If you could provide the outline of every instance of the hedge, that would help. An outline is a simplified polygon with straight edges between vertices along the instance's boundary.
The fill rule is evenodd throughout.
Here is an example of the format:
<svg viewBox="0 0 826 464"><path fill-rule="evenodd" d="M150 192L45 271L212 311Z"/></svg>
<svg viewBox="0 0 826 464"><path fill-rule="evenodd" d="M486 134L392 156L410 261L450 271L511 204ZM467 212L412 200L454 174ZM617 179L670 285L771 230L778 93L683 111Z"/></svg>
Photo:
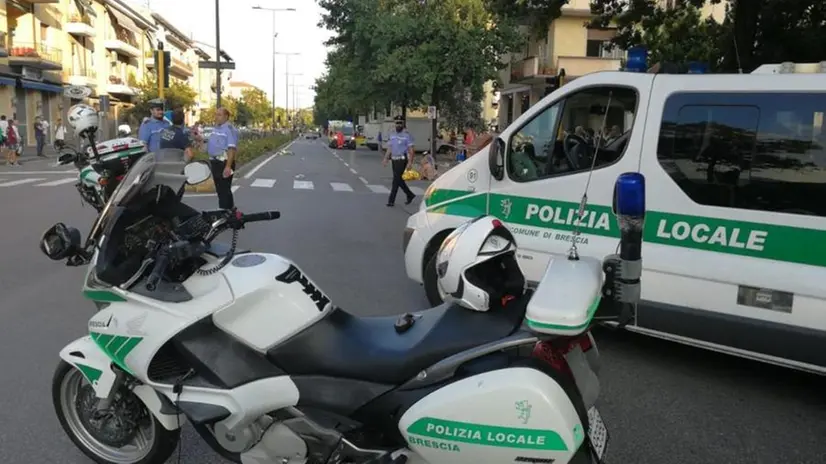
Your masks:
<svg viewBox="0 0 826 464"><path fill-rule="evenodd" d="M236 162L239 167L263 155L270 154L294 138L293 134L277 134L272 136L242 138L238 143ZM204 152L198 152L194 159L208 159L208 155Z"/></svg>

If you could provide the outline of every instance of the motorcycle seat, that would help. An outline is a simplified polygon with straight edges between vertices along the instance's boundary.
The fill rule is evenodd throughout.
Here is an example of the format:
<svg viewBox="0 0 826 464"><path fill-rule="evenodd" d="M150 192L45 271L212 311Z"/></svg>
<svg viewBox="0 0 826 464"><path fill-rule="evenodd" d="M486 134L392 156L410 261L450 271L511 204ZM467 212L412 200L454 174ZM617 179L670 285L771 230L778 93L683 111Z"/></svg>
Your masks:
<svg viewBox="0 0 826 464"><path fill-rule="evenodd" d="M322 319L269 350L267 356L275 365L293 376L312 375L359 380L383 384L399 385L414 377L422 370L445 358L480 345L507 337L521 327L528 298L522 298L486 312L477 312L449 303L417 313L417 319L409 330L398 334L394 327L399 316L360 317L335 307Z"/></svg>

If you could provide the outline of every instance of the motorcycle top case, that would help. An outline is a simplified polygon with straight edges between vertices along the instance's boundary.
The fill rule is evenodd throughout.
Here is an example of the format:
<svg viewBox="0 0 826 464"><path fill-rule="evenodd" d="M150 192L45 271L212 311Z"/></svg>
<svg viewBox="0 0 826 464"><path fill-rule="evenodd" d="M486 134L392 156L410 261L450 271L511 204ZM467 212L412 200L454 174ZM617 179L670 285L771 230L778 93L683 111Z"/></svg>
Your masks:
<svg viewBox="0 0 826 464"><path fill-rule="evenodd" d="M564 257L552 257L542 278L527 306L526 313L526 322L531 331L555 335L570 336L577 335L587 330L598 308L602 296L603 273L601 261L587 257L581 257L577 260L571 260Z"/></svg>
<svg viewBox="0 0 826 464"><path fill-rule="evenodd" d="M147 153L146 146L141 140L131 137L126 137L122 138L117 138L97 143L96 147L98 154L101 158L114 154L122 155L127 154L143 154ZM90 146L87 150L87 155L91 157L95 156Z"/></svg>
<svg viewBox="0 0 826 464"><path fill-rule="evenodd" d="M431 464L473 464L527 462L548 462L567 463L584 441L585 433L574 406L563 389L555 380L538 370L518 367L492 371L469 377L448 385L424 397L407 410L399 422L400 431L406 437L410 449Z"/></svg>

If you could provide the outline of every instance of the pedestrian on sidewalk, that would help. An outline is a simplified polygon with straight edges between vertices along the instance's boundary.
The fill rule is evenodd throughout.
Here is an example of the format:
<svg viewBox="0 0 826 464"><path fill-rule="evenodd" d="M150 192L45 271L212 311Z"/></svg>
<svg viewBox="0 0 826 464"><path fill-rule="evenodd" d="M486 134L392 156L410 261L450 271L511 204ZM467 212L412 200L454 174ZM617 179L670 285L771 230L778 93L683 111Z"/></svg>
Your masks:
<svg viewBox="0 0 826 464"><path fill-rule="evenodd" d="M19 166L18 156L21 146L19 132L13 119L8 120L5 135L5 144L4 148L6 153L6 160L8 165L13 166Z"/></svg>
<svg viewBox="0 0 826 464"><path fill-rule="evenodd" d="M46 142L46 135L47 125L41 116L36 116L34 124L36 144L36 155L39 157L45 157L45 154L43 152Z"/></svg>
<svg viewBox="0 0 826 464"><path fill-rule="evenodd" d="M216 110L216 126L207 142L207 152L209 156L213 179L219 203L219 209L234 209L234 200L232 190L233 175L236 165L237 145L238 141L237 132L229 120L232 114L225 108L221 107Z"/></svg>
<svg viewBox="0 0 826 464"><path fill-rule="evenodd" d="M163 130L161 134L160 148L163 149L169 148L182 150L184 152L183 161L188 163L193 157L193 153L192 149L193 141L190 136L184 132L185 116L183 109L178 109L173 111L171 121L173 125Z"/></svg>
<svg viewBox="0 0 826 464"><path fill-rule="evenodd" d="M399 188L404 192L407 197L405 204L410 204L416 196L408 187L402 176L406 170L412 166L414 155L414 148L412 136L404 130L405 126L403 117L398 115L395 119L395 133L391 133L387 142L387 147L386 154L382 161L383 166L387 165L388 161L392 161L392 173L393 177L391 189L387 205L389 207L393 207L395 202L396 195Z"/></svg>
<svg viewBox="0 0 826 464"><path fill-rule="evenodd" d="M149 101L150 111L151 117L143 121L139 129L138 138L146 144L148 152L156 152L160 149L161 132L169 126L170 122L165 119L163 110L164 104L163 100L159 99L154 99Z"/></svg>
<svg viewBox="0 0 826 464"><path fill-rule="evenodd" d="M57 118L54 138L55 139L54 146L58 151L65 147L65 138L66 128L63 123L62 118Z"/></svg>

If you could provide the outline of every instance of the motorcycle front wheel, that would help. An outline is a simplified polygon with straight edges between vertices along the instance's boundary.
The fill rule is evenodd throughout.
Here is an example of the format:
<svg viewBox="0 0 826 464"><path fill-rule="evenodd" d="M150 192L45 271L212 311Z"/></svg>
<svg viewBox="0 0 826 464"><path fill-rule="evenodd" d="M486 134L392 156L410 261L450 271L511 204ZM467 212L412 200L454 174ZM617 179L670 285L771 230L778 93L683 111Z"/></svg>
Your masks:
<svg viewBox="0 0 826 464"><path fill-rule="evenodd" d="M61 361L54 374L52 385L52 396L54 408L62 428L76 446L87 456L99 464L164 464L175 450L179 440L180 430L169 431L165 429L134 394L125 387L121 387L108 409L99 411L96 407L98 401L92 387L81 373L68 363Z"/></svg>

